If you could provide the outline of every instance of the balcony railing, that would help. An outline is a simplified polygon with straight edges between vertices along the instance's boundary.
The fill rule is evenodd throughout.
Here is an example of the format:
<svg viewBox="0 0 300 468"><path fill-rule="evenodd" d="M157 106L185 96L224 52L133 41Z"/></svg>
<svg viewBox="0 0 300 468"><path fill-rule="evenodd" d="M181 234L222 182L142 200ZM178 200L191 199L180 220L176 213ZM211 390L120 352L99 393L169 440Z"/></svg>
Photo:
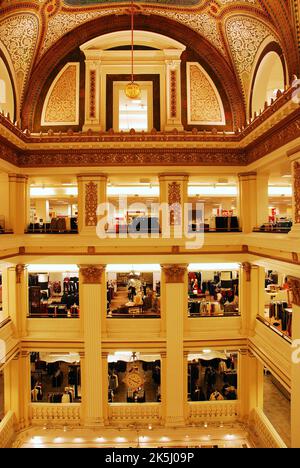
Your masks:
<svg viewBox="0 0 300 468"><path fill-rule="evenodd" d="M234 401L228 401L206 402L188 402L188 412L189 422L194 423L225 422L234 421L238 420L240 409L240 404L238 400Z"/></svg>
<svg viewBox="0 0 300 468"><path fill-rule="evenodd" d="M14 427L15 423L15 416L13 412L9 411L0 423L0 448L6 448L10 447L15 435L15 431Z"/></svg>
<svg viewBox="0 0 300 468"><path fill-rule="evenodd" d="M70 403L72 404L64 403L54 404L48 403L30 403L30 419L33 425L39 425L47 423L73 425L80 425L81 417L81 403Z"/></svg>
<svg viewBox="0 0 300 468"><path fill-rule="evenodd" d="M257 408L252 411L250 418L250 427L255 434L259 441L259 445L264 448L270 449L279 448L287 448L283 441L275 430L270 422L261 409Z"/></svg>
<svg viewBox="0 0 300 468"><path fill-rule="evenodd" d="M132 403L128 404L118 403L113 403L109 405L109 419L111 424L120 426L124 425L128 426L129 423L136 424L160 424L161 420L161 403Z"/></svg>
<svg viewBox="0 0 300 468"><path fill-rule="evenodd" d="M274 233L287 234L291 231L292 227L292 222L279 222L277 223L266 223L260 226L261 227L255 227L253 231L253 232L266 233Z"/></svg>
<svg viewBox="0 0 300 468"><path fill-rule="evenodd" d="M292 339L287 332L284 332L280 330L269 321L265 318L259 315L257 315L257 320L262 323L269 328L275 333L285 340L286 341L290 343L292 343Z"/></svg>

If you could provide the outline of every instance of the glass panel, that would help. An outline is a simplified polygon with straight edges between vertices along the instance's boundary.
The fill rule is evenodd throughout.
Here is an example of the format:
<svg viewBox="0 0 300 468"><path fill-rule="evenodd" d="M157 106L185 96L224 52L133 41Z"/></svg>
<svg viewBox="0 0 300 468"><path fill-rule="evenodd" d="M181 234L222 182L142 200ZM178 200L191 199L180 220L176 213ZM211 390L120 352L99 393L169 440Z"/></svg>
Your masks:
<svg viewBox="0 0 300 468"><path fill-rule="evenodd" d="M111 272L107 272L107 314L108 318L160 318L160 287L161 275L160 271L154 272L140 272L132 271L123 273Z"/></svg>
<svg viewBox="0 0 300 468"><path fill-rule="evenodd" d="M238 271L190 271L188 275L188 313L190 317L208 317L231 316L235 316L239 315L239 275Z"/></svg>
<svg viewBox="0 0 300 468"><path fill-rule="evenodd" d="M119 90L119 131L129 131L134 128L137 131L148 131L148 93L146 89L141 89L141 95L140 99L135 100L127 98L123 89Z"/></svg>
<svg viewBox="0 0 300 468"><path fill-rule="evenodd" d="M79 354L65 354L60 355L52 353L43 353L33 352L30 354L31 368L31 401L36 403L40 402L57 403L76 403L81 401L81 384L80 361Z"/></svg>
<svg viewBox="0 0 300 468"><path fill-rule="evenodd" d="M237 372L238 366L238 354L209 350L203 350L201 353L188 356L188 401L212 401L237 400L238 376Z"/></svg>
<svg viewBox="0 0 300 468"><path fill-rule="evenodd" d="M109 384L108 399L110 403L130 403L161 402L161 392L160 388L161 378L161 367L160 356L137 357L138 353L124 353L124 357L120 356L120 360L116 360L116 357L109 356L109 376L108 374Z"/></svg>
<svg viewBox="0 0 300 468"><path fill-rule="evenodd" d="M79 273L78 272L51 272L29 273L28 283L29 293L29 317L42 318L78 318L80 313L79 308Z"/></svg>

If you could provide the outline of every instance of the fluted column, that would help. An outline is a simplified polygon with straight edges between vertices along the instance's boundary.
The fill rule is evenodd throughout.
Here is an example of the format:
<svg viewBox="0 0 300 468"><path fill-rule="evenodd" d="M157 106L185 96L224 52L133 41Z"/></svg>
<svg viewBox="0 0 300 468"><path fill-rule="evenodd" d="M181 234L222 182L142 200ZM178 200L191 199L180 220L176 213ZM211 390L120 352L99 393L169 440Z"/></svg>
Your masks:
<svg viewBox="0 0 300 468"><path fill-rule="evenodd" d="M183 130L181 115L181 60L171 58L165 61L166 65L166 85L167 107L166 124L165 129L166 131L176 129L180 131ZM172 55L173 51L170 51ZM167 52L165 50L165 55Z"/></svg>
<svg viewBox="0 0 300 468"><path fill-rule="evenodd" d="M248 173L243 173L239 174L239 221L244 233L248 233L252 232L254 228L268 222L268 184L269 176L258 174L255 172L250 172Z"/></svg>
<svg viewBox="0 0 300 468"><path fill-rule="evenodd" d="M238 398L240 402L240 417L246 424L251 416L251 411L257 408L263 409L263 366L253 354L252 352L247 349L241 349L238 356Z"/></svg>
<svg viewBox="0 0 300 468"><path fill-rule="evenodd" d="M292 360L292 374L291 397L291 432L292 448L300 448L300 420L299 416L300 412L300 391L299 393L300 385L300 278L289 277L289 283L292 290L293 315L292 332L293 347Z"/></svg>
<svg viewBox="0 0 300 468"><path fill-rule="evenodd" d="M101 315L107 312L101 309L102 303L101 299L104 287L106 290L105 275L105 267L102 265L96 265L86 266L80 265L80 277L81 311L83 319L84 337L84 355L85 353L84 366L83 385L84 391L82 395L84 414L83 418L86 426L100 426L104 424L103 402L105 384L103 380L102 364L103 366L101 343L102 334L101 325Z"/></svg>
<svg viewBox="0 0 300 468"><path fill-rule="evenodd" d="M9 174L9 228L13 230L14 234L23 234L28 224L29 216L29 197L28 176L19 174Z"/></svg>
<svg viewBox="0 0 300 468"><path fill-rule="evenodd" d="M107 176L103 174L83 174L77 176L78 182L78 225L79 233L85 235L96 235L97 225L106 214L101 215L98 210L99 206L107 202Z"/></svg>
<svg viewBox="0 0 300 468"><path fill-rule="evenodd" d="M30 362L29 353L22 351L17 354L7 365L4 370L4 380L5 388L4 392L5 406L5 412L10 410L15 413L17 424L17 430L21 430L29 426L29 414L30 392L31 387L30 382Z"/></svg>
<svg viewBox="0 0 300 468"><path fill-rule="evenodd" d="M290 237L300 238L300 160L299 156L294 160L292 162L292 177L293 199L293 226L291 231L289 234Z"/></svg>
<svg viewBox="0 0 300 468"><path fill-rule="evenodd" d="M164 265L162 269L162 282L165 283L166 309L166 367L165 371L166 377L166 401L165 405L166 417L166 426L182 426L185 422L185 391L186 385L184 368L183 349L184 327L184 315L187 305L187 269L186 265Z"/></svg>

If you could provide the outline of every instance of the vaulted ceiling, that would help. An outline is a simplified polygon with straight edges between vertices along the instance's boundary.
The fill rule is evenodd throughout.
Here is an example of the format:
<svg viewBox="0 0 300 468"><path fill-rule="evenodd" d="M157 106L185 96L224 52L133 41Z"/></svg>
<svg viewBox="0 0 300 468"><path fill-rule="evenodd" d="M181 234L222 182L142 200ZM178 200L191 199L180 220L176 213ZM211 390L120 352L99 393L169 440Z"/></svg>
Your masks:
<svg viewBox="0 0 300 468"><path fill-rule="evenodd" d="M298 23L297 0L152 0L135 0L138 11L137 20L139 27L166 34L179 39L180 33L187 46L191 46L213 63L215 63L216 73L221 80L223 74L231 74L236 77L236 82L244 98L248 95L253 68L263 45L275 41L282 49L290 76L299 72L299 50L297 46L297 31ZM10 68L15 84L19 111L33 102L41 91L41 83L56 65L69 53L81 44L104 32L126 29L130 27L128 12L130 2L123 0L33 0L29 2L17 0L2 0L0 4L0 50ZM199 39L198 44L196 38L198 34Z"/></svg>

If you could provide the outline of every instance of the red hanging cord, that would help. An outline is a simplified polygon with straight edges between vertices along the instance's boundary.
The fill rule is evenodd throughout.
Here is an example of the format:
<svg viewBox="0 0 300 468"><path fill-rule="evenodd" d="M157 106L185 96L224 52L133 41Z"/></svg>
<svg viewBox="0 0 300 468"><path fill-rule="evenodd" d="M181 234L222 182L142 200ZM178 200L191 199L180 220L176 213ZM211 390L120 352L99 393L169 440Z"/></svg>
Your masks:
<svg viewBox="0 0 300 468"><path fill-rule="evenodd" d="M131 5L131 65L132 65L131 69L132 73L131 72L132 78L132 80L130 81L134 82L134 9L133 0L132 0Z"/></svg>

